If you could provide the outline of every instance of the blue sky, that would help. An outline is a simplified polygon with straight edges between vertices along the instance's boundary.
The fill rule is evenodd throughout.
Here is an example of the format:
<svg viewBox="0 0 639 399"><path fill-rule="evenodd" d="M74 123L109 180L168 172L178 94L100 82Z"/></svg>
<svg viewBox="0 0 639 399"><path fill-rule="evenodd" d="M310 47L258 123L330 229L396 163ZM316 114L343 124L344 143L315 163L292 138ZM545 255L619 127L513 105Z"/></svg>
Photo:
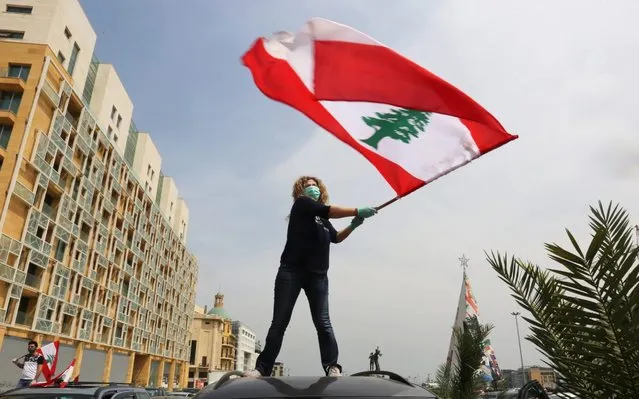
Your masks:
<svg viewBox="0 0 639 399"><path fill-rule="evenodd" d="M300 174L317 174L326 180L334 203L350 206L378 205L394 195L386 183L362 157L288 107L269 100L259 93L239 59L257 37L281 30L296 31L309 17L323 17L356 27L418 62L471 95L521 138L398 202L365 223L348 241L333 249L331 271L331 310L344 366L350 373L368 368L367 355L377 344L383 349L382 367L423 379L445 360L461 277L457 259L463 252L471 259L469 271L483 319L496 324L491 341L503 368L519 367L519 356L511 312L518 309L508 292L484 260L484 250L505 250L547 265L542 243L549 241L566 242L563 227L572 228L581 239L587 237L587 207L600 199L618 201L636 213L638 141L635 134L639 119L633 94L639 90L637 45L639 38L632 15L637 15L638 6L628 1L601 8L597 2L539 2L515 5L507 1L470 3L409 1L259 1L82 0L82 4L97 34L97 55L101 61L114 64L135 106L134 119L139 129L150 132L163 158L163 173L174 177L191 210L189 245L200 261L197 303L211 305L214 293L223 290L228 311L264 337L271 317L273 280L284 240L292 181ZM300 296L280 357L295 374L320 374L319 353L306 302ZM540 364L539 356L532 345L524 343L525 364Z"/></svg>

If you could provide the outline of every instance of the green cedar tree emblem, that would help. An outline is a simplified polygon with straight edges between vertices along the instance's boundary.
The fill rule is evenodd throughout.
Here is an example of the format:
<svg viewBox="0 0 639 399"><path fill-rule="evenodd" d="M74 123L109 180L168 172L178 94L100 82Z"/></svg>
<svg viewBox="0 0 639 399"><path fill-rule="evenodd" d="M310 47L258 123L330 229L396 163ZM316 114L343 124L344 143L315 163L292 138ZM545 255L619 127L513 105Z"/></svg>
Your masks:
<svg viewBox="0 0 639 399"><path fill-rule="evenodd" d="M373 135L366 139L360 140L364 143L376 149L382 139L387 138L401 141L408 144L413 137L418 137L420 133L424 132L427 125L430 121L431 112L426 112L400 108L394 108L385 113L376 112L374 116L364 116L362 119L366 125L375 129Z"/></svg>

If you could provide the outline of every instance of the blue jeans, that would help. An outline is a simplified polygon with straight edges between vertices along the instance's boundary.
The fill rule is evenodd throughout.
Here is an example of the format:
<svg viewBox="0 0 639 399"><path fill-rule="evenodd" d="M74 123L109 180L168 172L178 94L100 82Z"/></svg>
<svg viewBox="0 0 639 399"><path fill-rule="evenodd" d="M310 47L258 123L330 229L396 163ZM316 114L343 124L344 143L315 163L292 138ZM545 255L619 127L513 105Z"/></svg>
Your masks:
<svg viewBox="0 0 639 399"><path fill-rule="evenodd" d="M29 387L31 383L34 380L30 379L21 379L18 381L18 385L17 383L16 388L22 388Z"/></svg>
<svg viewBox="0 0 639 399"><path fill-rule="evenodd" d="M267 334L264 348L256 360L256 369L264 376L270 376L275 362L281 348L284 335L290 321L293 310L300 292L303 288L307 297L313 322L317 332L320 350L322 367L326 375L331 366L341 367L338 363L338 347L329 316L328 289L328 277L324 274L317 274L287 267L283 264L279 269L275 281L273 315L272 322Z"/></svg>

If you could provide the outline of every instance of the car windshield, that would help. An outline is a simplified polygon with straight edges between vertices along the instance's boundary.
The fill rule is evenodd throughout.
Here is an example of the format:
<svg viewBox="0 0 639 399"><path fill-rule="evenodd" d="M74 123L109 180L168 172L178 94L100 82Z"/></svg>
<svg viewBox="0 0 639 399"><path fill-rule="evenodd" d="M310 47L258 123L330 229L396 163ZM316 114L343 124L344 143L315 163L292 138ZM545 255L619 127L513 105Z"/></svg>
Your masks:
<svg viewBox="0 0 639 399"><path fill-rule="evenodd" d="M35 392L33 393L22 394L16 395L0 395L0 399L87 399L92 398L92 395L83 394L65 393L64 394L48 393Z"/></svg>

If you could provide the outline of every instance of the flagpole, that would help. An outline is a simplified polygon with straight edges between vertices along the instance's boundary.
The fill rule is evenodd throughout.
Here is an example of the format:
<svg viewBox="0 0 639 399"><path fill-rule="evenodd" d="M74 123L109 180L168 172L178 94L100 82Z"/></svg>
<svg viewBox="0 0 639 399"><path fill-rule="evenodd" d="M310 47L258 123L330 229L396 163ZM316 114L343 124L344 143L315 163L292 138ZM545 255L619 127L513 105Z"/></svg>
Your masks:
<svg viewBox="0 0 639 399"><path fill-rule="evenodd" d="M398 196L374 208L378 211L389 205L393 203L401 198L402 197Z"/></svg>
<svg viewBox="0 0 639 399"><path fill-rule="evenodd" d="M403 197L404 197L425 186L427 182L424 182L406 192L401 195L397 195L397 196L374 208L378 211L395 202Z"/></svg>

